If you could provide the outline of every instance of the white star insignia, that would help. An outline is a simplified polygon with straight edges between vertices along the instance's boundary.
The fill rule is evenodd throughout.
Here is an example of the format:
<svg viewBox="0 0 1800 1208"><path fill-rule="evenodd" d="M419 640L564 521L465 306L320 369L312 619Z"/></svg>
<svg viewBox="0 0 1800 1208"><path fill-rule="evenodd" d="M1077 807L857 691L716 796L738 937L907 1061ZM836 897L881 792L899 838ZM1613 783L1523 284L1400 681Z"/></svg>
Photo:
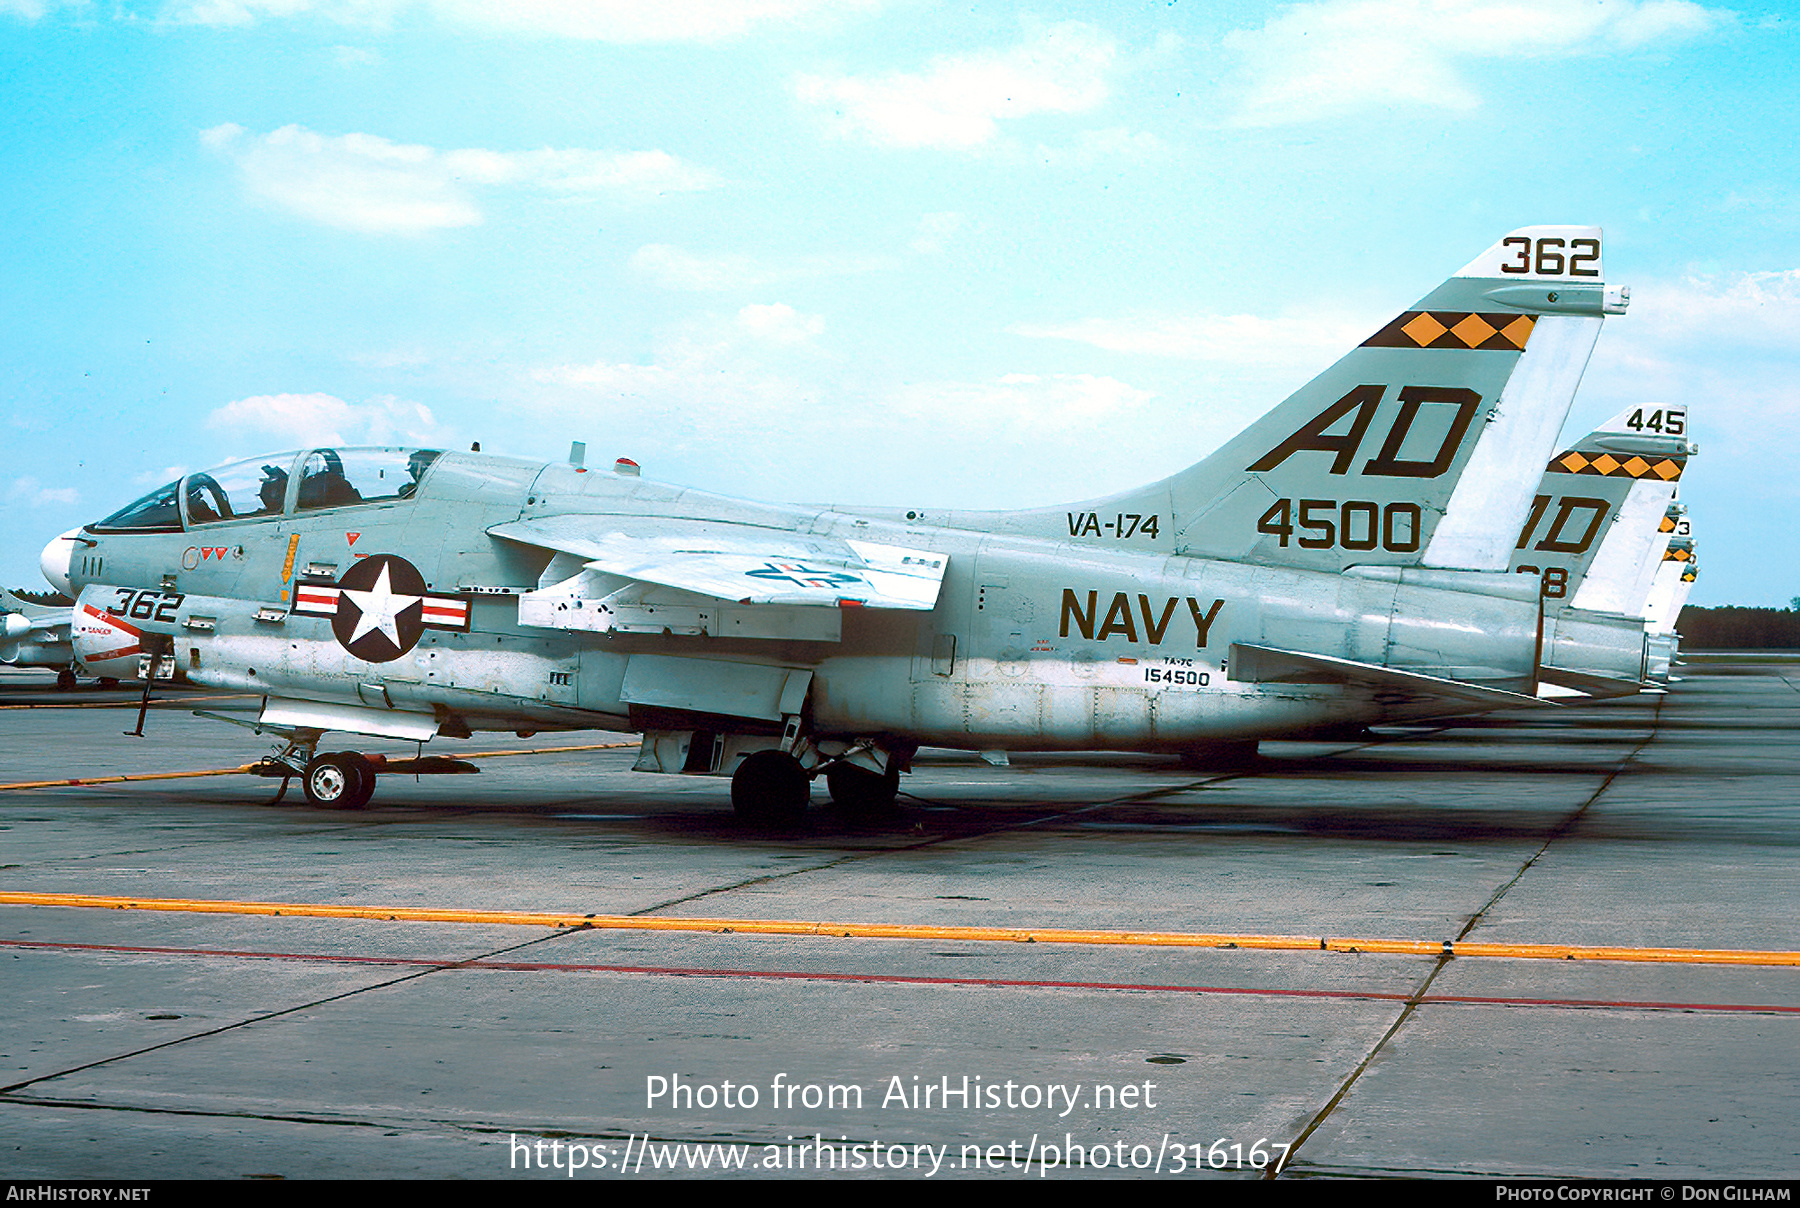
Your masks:
<svg viewBox="0 0 1800 1208"><path fill-rule="evenodd" d="M370 632L379 630L392 641L397 649L402 645L398 632L395 618L399 612L422 600L422 596L395 594L391 589L388 566L384 564L372 589L368 591L342 589L342 594L350 598L360 611L360 616L347 645L351 645Z"/></svg>

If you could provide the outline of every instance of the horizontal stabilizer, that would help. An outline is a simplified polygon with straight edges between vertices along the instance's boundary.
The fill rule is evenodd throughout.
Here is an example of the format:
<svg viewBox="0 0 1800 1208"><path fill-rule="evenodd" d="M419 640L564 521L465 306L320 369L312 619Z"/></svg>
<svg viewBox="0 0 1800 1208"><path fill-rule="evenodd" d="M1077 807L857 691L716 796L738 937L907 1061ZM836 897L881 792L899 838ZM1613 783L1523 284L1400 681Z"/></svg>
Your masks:
<svg viewBox="0 0 1800 1208"><path fill-rule="evenodd" d="M1649 686L1636 681L1589 672L1571 671L1550 666L1541 666L1538 672L1540 682L1575 691L1590 698L1605 699L1637 695Z"/></svg>
<svg viewBox="0 0 1800 1208"><path fill-rule="evenodd" d="M1229 653L1229 678L1237 682L1260 683L1339 684L1400 690L1422 697L1481 703L1493 708L1546 704L1536 697L1440 677L1339 658L1234 642Z"/></svg>
<svg viewBox="0 0 1800 1208"><path fill-rule="evenodd" d="M563 515L497 525L487 531L493 536L582 558L586 569L744 604L846 606L927 611L935 608L948 556L933 552L710 521L587 515Z"/></svg>

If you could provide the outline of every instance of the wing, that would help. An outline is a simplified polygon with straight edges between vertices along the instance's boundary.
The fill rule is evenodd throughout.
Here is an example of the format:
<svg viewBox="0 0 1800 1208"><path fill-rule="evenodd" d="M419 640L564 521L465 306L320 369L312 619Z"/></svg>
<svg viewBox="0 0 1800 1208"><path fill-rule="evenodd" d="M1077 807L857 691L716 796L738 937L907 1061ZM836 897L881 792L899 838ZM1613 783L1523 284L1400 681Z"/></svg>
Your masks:
<svg viewBox="0 0 1800 1208"><path fill-rule="evenodd" d="M654 517L567 515L501 524L487 530L494 536L583 558L586 569L742 604L850 606L928 611L935 607L948 557L934 552L718 522Z"/></svg>

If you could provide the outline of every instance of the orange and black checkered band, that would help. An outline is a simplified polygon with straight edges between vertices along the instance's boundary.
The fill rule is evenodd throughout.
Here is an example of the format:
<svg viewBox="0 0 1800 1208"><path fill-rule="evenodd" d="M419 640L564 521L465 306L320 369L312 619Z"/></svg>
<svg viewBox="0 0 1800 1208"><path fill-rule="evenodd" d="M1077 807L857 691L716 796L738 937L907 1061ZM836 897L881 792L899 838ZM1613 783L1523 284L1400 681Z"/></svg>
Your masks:
<svg viewBox="0 0 1800 1208"><path fill-rule="evenodd" d="M1666 533L1675 531L1676 525L1676 517L1672 515L1665 515L1659 525L1658 531L1661 533Z"/></svg>
<svg viewBox="0 0 1800 1208"><path fill-rule="evenodd" d="M1687 548L1671 545L1664 553L1663 561L1685 562L1690 561L1694 558L1694 552L1692 548Z"/></svg>
<svg viewBox="0 0 1800 1208"><path fill-rule="evenodd" d="M1676 481L1680 478L1686 458L1657 457L1648 459L1638 455L1622 458L1606 452L1594 457L1571 449L1554 457L1545 469L1550 472L1636 478L1656 478L1666 482ZM1673 531L1673 521L1665 517L1663 531Z"/></svg>
<svg viewBox="0 0 1800 1208"><path fill-rule="evenodd" d="M1523 351L1536 320L1532 315L1429 311L1410 311L1404 313L1363 343L1364 347L1426 348L1434 349Z"/></svg>

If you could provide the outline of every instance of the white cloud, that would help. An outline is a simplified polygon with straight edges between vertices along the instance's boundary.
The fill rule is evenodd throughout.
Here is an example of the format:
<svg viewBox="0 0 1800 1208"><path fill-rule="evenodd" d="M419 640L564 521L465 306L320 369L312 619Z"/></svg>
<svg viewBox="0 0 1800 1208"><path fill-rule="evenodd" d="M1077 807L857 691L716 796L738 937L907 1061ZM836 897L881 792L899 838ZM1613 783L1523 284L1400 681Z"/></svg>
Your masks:
<svg viewBox="0 0 1800 1208"><path fill-rule="evenodd" d="M1171 152L1168 144L1150 132L1131 132L1122 126L1079 132L1071 144L1064 146L1037 145L1032 156L1046 164L1057 167L1089 167L1104 161L1127 160L1148 160L1162 157Z"/></svg>
<svg viewBox="0 0 1800 1208"><path fill-rule="evenodd" d="M385 28L407 13L423 12L447 26L468 32L551 37L619 43L713 41L740 36L763 24L798 24L809 19L831 20L847 11L874 8L873 0L684 0L680 3L657 3L647 0L488 0L175 0L167 9L167 18L175 23L241 27L262 20L313 16L351 26ZM4 0L8 3L32 3L36 0Z"/></svg>
<svg viewBox="0 0 1800 1208"><path fill-rule="evenodd" d="M648 0L509 0L504 4L486 0L433 0L430 7L440 18L465 27L495 31L540 34L623 43L681 41L710 41L742 35L758 24L795 24L809 18L875 7L869 0L684 0L679 4Z"/></svg>
<svg viewBox="0 0 1800 1208"><path fill-rule="evenodd" d="M977 380L869 381L844 362L815 360L780 368L755 341L688 339L666 342L646 365L602 360L536 369L531 422L558 435L585 430L605 434L607 457L621 452L642 461L651 475L754 498L1007 506L1092 495L1119 476L1153 478L1165 471L1158 460L1135 459L1120 449L1133 441L1168 447L1171 416L1154 393L1105 375L1021 372ZM1097 475L1092 451L1103 444L1121 453Z"/></svg>
<svg viewBox="0 0 1800 1208"><path fill-rule="evenodd" d="M1552 58L1633 50L1685 40L1726 22L1730 14L1683 0L1603 0L1579 4L1564 0L1321 0L1290 6L1258 28L1232 31L1223 38L1224 49L1240 63L1229 87L1237 96L1236 124L1260 126L1312 120L1345 112L1403 105L1469 109L1481 100L1460 69L1481 60Z"/></svg>
<svg viewBox="0 0 1800 1208"><path fill-rule="evenodd" d="M443 151L425 145L396 143L375 135L355 133L332 138L293 124L260 136L228 122L201 132L202 144L236 162L247 189L303 217L326 225L365 232L412 234L478 224L484 217L470 193L475 186L521 188L566 195L640 199L664 192L693 191L717 186L718 177L661 151L619 152L547 148L522 152L501 152L477 148Z"/></svg>
<svg viewBox="0 0 1800 1208"><path fill-rule="evenodd" d="M162 468L145 471L133 476L131 480L133 484L147 486L161 485L179 479L188 472L189 467L182 465L171 465Z"/></svg>
<svg viewBox="0 0 1800 1208"><path fill-rule="evenodd" d="M668 244L649 244L639 248L630 261L630 267L666 289L700 292L724 292L802 279L892 269L897 263L889 257L842 257L812 256L781 259L762 259L738 253L695 253Z"/></svg>
<svg viewBox="0 0 1800 1208"><path fill-rule="evenodd" d="M1060 324L1018 324L1008 328L1009 333L1028 337L1071 340L1114 352L1202 361L1221 365L1259 367L1282 367L1296 364L1327 364L1349 351L1380 326L1380 320L1358 316L1265 317L1243 314L1235 315L1141 315L1122 318L1088 318Z"/></svg>
<svg viewBox="0 0 1800 1208"><path fill-rule="evenodd" d="M80 502L79 492L73 488L46 488L35 477L24 476L12 479L7 489L5 498L8 503L33 508L56 504L71 505Z"/></svg>
<svg viewBox="0 0 1800 1208"><path fill-rule="evenodd" d="M376 396L363 403L352 403L325 393L252 396L230 402L210 413L207 425L230 433L269 438L283 445L429 444L442 442L446 435L426 406L389 396Z"/></svg>
<svg viewBox="0 0 1800 1208"><path fill-rule="evenodd" d="M823 333L825 326L823 316L804 314L783 303L747 305L739 311L736 320L739 326L759 340L776 345L790 345L804 343Z"/></svg>
<svg viewBox="0 0 1800 1208"><path fill-rule="evenodd" d="M802 75L793 84L799 100L832 110L831 122L840 134L888 146L976 149L997 139L1000 122L1038 114L1086 112L1100 105L1109 95L1106 77L1117 53L1111 40L1089 26L1070 22L1050 27L1033 39L1008 50L938 57L920 74L897 73L876 77Z"/></svg>
<svg viewBox="0 0 1800 1208"><path fill-rule="evenodd" d="M962 213L951 211L924 214L918 225L918 233L909 245L912 250L922 254L933 255L942 253L949 240L966 225L966 218Z"/></svg>
<svg viewBox="0 0 1800 1208"><path fill-rule="evenodd" d="M1047 427L1092 425L1105 418L1135 411L1151 401L1155 395L1112 377L1089 374L1048 374L1012 373L984 382L936 381L899 387L891 402L892 411L920 422L950 424L963 435L981 431L1035 434Z"/></svg>
<svg viewBox="0 0 1800 1208"><path fill-rule="evenodd" d="M1800 269L1739 273L1635 283L1629 313L1606 323L1569 427L1574 431L1624 407L1653 401L1688 406L1691 428L1703 450L1682 483L1684 497L1718 500L1726 517L1742 531L1772 526L1767 500L1800 498L1800 484L1790 470L1800 451L1800 381L1794 370L1794 349L1800 345Z"/></svg>
<svg viewBox="0 0 1800 1208"><path fill-rule="evenodd" d="M1642 339L1648 347L1663 348L1682 344L1761 349L1787 358L1800 343L1800 269L1692 277L1676 282L1651 282L1635 287L1627 318L1621 323L1634 339Z"/></svg>
<svg viewBox="0 0 1800 1208"><path fill-rule="evenodd" d="M340 67L351 68L380 65L385 60L379 52L365 48L347 45L338 45L333 47L333 59Z"/></svg>

